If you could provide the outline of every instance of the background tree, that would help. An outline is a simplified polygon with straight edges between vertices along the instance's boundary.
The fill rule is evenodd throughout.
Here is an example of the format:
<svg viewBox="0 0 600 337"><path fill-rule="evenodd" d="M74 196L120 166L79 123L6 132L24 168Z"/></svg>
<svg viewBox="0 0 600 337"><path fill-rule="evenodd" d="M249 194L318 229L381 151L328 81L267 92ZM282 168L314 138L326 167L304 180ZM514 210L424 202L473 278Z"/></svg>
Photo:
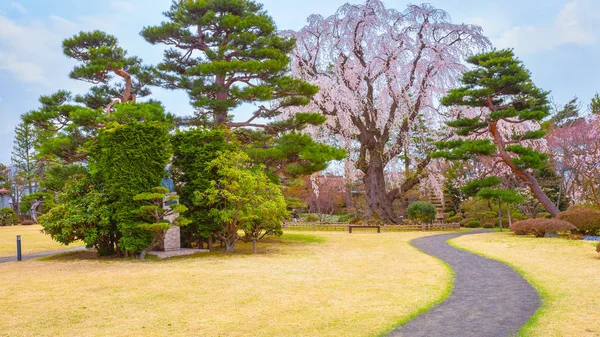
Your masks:
<svg viewBox="0 0 600 337"><path fill-rule="evenodd" d="M504 164L528 187L548 212L554 216L560 211L542 190L532 171L545 168L548 163L548 155L536 150L536 140L543 138L546 133L539 128L539 122L549 115L548 93L541 90L532 83L529 73L515 56L511 50L500 50L473 56L468 59L475 69L464 73L462 79L463 87L451 90L442 100L442 104L456 107L459 111L456 120L447 123L461 138L437 143L439 151L432 156L455 160L468 160L482 155L495 158L495 165ZM476 108L471 110L460 107Z"/></svg>
<svg viewBox="0 0 600 337"><path fill-rule="evenodd" d="M27 188L28 193L30 194L35 192L37 183L36 182L39 175L39 168L37 164L35 148L34 147L36 139L35 133L32 126L30 124L21 122L15 127L15 136L11 160L12 160L13 164L18 170Z"/></svg>
<svg viewBox="0 0 600 337"><path fill-rule="evenodd" d="M553 164L556 168L561 182L559 186L561 199L564 203L567 198L580 203L591 203L600 207L600 168L598 164L600 160L600 117L593 115L589 120L581 119L566 127L553 129L550 134L546 137L552 158Z"/></svg>
<svg viewBox="0 0 600 337"><path fill-rule="evenodd" d="M152 239L149 245L140 252L139 258L144 259L147 253L160 247L163 243L166 231L173 226L185 226L191 221L183 217L183 213L187 212L187 207L181 204L175 204L165 207L165 201L170 202L178 200L180 196L174 195L168 195L169 190L162 186L153 188L151 192L142 193L135 195L133 199L143 204L134 212L142 219L147 221L138 225L138 226L153 233ZM178 215L171 221L167 218Z"/></svg>
<svg viewBox="0 0 600 337"><path fill-rule="evenodd" d="M593 97L589 106L589 109L592 114L596 115L600 115L600 94L596 93Z"/></svg>
<svg viewBox="0 0 600 337"><path fill-rule="evenodd" d="M221 226L218 236L226 243L226 253L232 253L236 242L240 239L238 231L242 230L251 236L242 239L253 241L254 252L256 252L256 243L260 232L272 228L277 229L281 224L287 215L285 200L279 187L270 181L260 167L252 167L250 159L245 153L239 151L233 152L227 151L222 153L208 165L207 170L216 170L219 180L212 180L209 188L204 191L197 191L196 195L198 202L217 205L208 212L217 220Z"/></svg>
<svg viewBox="0 0 600 337"><path fill-rule="evenodd" d="M552 116L549 121L553 127L564 127L569 125L577 120L582 117L580 115L581 106L579 102L577 97L575 97L562 107L563 108L558 109Z"/></svg>
<svg viewBox="0 0 600 337"><path fill-rule="evenodd" d="M320 87L319 93L314 96L311 107L329 117L326 127L330 138L334 138L348 149L358 148L358 152L350 154L363 176L369 212L376 213L383 221L398 222L392 203L418 183L430 160L427 147L418 150L425 151L424 157L412 147L409 135L421 121L425 121L427 128L438 129L436 124L442 118L435 106L436 100L455 83L464 69L463 59L475 51L489 46L489 41L482 34L479 26L450 23L448 13L428 5L410 6L403 12L385 8L381 1L369 0L363 5L344 5L332 16L325 18L315 14L308 18L308 25L298 32L287 32L297 39L297 47L293 53L292 70L294 74ZM384 174L390 162L402 154L413 172L400 186L390 190Z"/></svg>

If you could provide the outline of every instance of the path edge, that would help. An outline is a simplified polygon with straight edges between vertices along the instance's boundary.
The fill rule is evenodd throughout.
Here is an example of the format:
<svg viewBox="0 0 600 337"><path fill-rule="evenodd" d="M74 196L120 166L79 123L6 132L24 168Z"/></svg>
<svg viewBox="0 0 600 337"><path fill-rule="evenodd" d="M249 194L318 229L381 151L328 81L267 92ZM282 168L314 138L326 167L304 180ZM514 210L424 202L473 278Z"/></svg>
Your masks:
<svg viewBox="0 0 600 337"><path fill-rule="evenodd" d="M408 243L411 248L436 260L450 273L450 282L448 282L441 297L430 303L428 303L423 307L416 311L402 317L397 321L393 323L383 331L374 335L377 337L385 337L387 336L398 327L406 324L432 309L438 305L446 301L451 294L454 288L456 276L455 272L448 263L432 255L427 254L416 247L411 243L415 240L422 238L421 236L410 240ZM447 234L449 233L443 233L441 234L436 234L431 236Z"/></svg>
<svg viewBox="0 0 600 337"><path fill-rule="evenodd" d="M532 316L528 319L526 323L520 327L515 336L516 337L526 337L531 336L531 330L538 325L541 317L548 312L549 308L550 296L548 291L528 273L519 267L506 260L493 257L481 252L476 251L469 248L463 247L452 241L459 238L460 238L460 236L446 240L447 244L457 249L465 251L482 257L502 263L508 266L516 272L534 288L540 299L540 305ZM496 232L491 232L487 233L475 233L480 234L498 233Z"/></svg>

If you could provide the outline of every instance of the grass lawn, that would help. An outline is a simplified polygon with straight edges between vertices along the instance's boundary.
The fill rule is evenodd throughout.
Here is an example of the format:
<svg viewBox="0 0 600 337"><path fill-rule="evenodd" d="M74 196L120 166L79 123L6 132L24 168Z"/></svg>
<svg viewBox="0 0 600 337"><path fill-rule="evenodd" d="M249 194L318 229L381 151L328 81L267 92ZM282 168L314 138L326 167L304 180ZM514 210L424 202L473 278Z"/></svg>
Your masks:
<svg viewBox="0 0 600 337"><path fill-rule="evenodd" d="M520 236L504 232L464 236L450 241L453 245L509 264L521 273L538 291L542 298L542 307L520 332L520 336L558 337L571 336L585 337L600 336L600 259L593 243L582 241L574 241L563 239L549 239Z"/></svg>
<svg viewBox="0 0 600 337"><path fill-rule="evenodd" d="M351 234L339 232L286 232L282 238L259 244L259 254L251 255L251 244L237 243L235 255L226 256L218 252L165 260L123 260L86 258L88 253L73 253L49 259L7 263L0 266L0 336L317 336L376 336L411 318L448 295L451 287L452 273L442 262L419 252L407 243L415 238L436 233L371 233Z"/></svg>
<svg viewBox="0 0 600 337"><path fill-rule="evenodd" d="M25 255L29 254L75 247L84 245L81 243L74 243L68 246L65 246L52 240L49 235L45 235L40 232L42 228L40 225L20 226L12 226L0 227L0 257L12 256L16 256L16 235L21 235L22 243L22 254Z"/></svg>

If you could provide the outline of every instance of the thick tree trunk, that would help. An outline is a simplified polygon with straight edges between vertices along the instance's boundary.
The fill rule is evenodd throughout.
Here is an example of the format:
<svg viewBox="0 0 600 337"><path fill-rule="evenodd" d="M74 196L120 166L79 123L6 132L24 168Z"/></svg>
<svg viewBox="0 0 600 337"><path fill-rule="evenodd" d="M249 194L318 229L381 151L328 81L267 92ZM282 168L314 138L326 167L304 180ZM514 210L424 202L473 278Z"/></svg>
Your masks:
<svg viewBox="0 0 600 337"><path fill-rule="evenodd" d="M235 242L234 240L229 240L229 239L225 241L226 251L226 253L233 253Z"/></svg>
<svg viewBox="0 0 600 337"><path fill-rule="evenodd" d="M365 187L368 210L366 216L375 218L379 217L382 221L390 223L398 223L397 219L393 209L393 202L395 198L390 198L386 190L386 185L384 173L384 164L381 158L377 156L371 156L366 172L364 172L363 181Z"/></svg>
<svg viewBox="0 0 600 337"><path fill-rule="evenodd" d="M208 250L211 251L212 251L213 247L213 239L212 235L208 237Z"/></svg>
<svg viewBox="0 0 600 337"><path fill-rule="evenodd" d="M253 246L253 254L256 254L257 252L257 240L255 239L252 240Z"/></svg>

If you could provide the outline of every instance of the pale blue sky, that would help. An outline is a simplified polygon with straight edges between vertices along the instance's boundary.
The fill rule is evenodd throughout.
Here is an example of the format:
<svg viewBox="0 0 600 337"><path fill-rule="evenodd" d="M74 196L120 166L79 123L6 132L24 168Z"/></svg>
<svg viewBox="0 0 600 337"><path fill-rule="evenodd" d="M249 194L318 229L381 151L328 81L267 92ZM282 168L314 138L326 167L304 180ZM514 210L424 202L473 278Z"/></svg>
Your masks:
<svg viewBox="0 0 600 337"><path fill-rule="evenodd" d="M84 93L88 85L67 78L73 63L61 54L61 40L83 30L101 29L118 37L122 46L148 63L157 63L163 57L160 48L149 45L138 34L143 26L158 24L163 19L161 13L170 6L171 0L0 0L0 162L9 163L15 127L21 114L38 107L37 97L63 89ZM498 48L512 47L530 70L537 85L551 92L556 102L563 103L576 95L587 104L594 93L600 91L600 19L600 0L430 0L431 4L448 12L453 21L478 24L484 28L484 32ZM280 29L300 29L304 24L307 16L313 13L330 15L347 0L266 0L262 2ZM153 89L155 99L161 100L169 111L179 115L192 113L185 93ZM384 0L387 6L402 10L411 2L402 0Z"/></svg>

